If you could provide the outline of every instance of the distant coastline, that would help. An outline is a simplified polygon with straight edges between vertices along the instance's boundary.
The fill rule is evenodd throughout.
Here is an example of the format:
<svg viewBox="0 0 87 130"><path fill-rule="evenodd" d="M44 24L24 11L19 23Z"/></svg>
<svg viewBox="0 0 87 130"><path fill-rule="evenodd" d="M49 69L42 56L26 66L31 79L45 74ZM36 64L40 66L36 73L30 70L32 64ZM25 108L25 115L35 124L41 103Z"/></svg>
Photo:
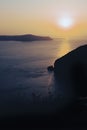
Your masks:
<svg viewBox="0 0 87 130"><path fill-rule="evenodd" d="M0 35L0 41L22 41L24 42L27 41L25 42L30 41L36 41L49 40L53 40L53 39L47 36L40 36L29 34L25 34L27 35L11 35L13 36L9 35Z"/></svg>

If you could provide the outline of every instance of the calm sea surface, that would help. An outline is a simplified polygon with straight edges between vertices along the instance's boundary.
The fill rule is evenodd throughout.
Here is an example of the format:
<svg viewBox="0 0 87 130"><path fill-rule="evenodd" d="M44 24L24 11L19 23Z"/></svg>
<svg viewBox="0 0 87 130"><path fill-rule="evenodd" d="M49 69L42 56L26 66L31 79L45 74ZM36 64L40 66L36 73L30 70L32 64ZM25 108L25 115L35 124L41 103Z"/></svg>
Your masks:
<svg viewBox="0 0 87 130"><path fill-rule="evenodd" d="M6 115L18 113L28 112L32 113L36 112L38 113L41 109L42 113L44 111L48 112L49 111L55 110L56 106L56 101L57 103L57 107L60 108L67 101L68 97L64 95L64 89L59 86L56 86L54 80L53 73L49 73L46 68L50 65L53 65L55 60L56 59L62 56L68 52L81 45L83 45L81 43L77 44L78 43L70 43L67 41L60 42L57 40L52 40L54 41L49 41L29 42L13 42L15 41L9 42L0 42L0 115ZM53 104L54 107L52 107L52 102Z"/></svg>

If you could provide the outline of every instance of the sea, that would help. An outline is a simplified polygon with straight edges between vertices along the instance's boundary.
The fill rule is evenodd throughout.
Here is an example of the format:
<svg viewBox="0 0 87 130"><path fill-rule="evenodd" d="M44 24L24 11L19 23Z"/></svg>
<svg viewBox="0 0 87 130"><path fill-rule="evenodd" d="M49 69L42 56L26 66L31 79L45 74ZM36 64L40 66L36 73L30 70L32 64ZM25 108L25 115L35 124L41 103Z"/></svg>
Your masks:
<svg viewBox="0 0 87 130"><path fill-rule="evenodd" d="M49 72L47 69L48 66L53 65L54 65L55 60L61 57L69 52L74 49L80 46L86 44L83 42L75 42L77 41L72 42L68 40L64 39L54 39L50 41L36 41L30 42L0 41L0 117L25 114L25 113L36 114L43 114L52 112L56 110L57 109L61 110L60 109L65 106L68 101L69 97L65 92L65 88L63 88L59 85L57 85L56 86L53 72Z"/></svg>

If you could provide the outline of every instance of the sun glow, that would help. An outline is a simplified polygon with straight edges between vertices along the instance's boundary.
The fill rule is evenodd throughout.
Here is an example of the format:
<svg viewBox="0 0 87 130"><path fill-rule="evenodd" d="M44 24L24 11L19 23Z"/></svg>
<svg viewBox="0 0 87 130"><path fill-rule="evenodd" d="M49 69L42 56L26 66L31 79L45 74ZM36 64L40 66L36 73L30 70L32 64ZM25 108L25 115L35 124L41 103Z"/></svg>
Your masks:
<svg viewBox="0 0 87 130"><path fill-rule="evenodd" d="M69 17L61 17L58 21L58 26L59 26L63 28L71 28L73 26L74 22L75 21L71 18Z"/></svg>

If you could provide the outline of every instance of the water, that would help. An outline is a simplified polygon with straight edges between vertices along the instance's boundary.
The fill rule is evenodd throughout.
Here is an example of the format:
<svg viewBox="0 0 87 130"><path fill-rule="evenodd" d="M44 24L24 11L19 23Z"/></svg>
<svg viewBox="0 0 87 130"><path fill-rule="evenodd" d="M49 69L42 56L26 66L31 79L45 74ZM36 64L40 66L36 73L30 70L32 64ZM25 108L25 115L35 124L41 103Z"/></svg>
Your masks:
<svg viewBox="0 0 87 130"><path fill-rule="evenodd" d="M0 116L9 115L14 115L18 113L19 114L25 112L31 113L46 112L52 111L56 109L56 107L60 109L66 103L68 98L65 93L63 88L60 87L62 86L56 86L54 80L53 73L49 73L46 68L50 65L53 65L55 60L56 59L62 56L68 52L81 45L81 43L77 44L78 43L68 43L68 41L58 42L58 40L52 40L54 41L49 41L29 42L13 42L15 41L9 42L0 42Z"/></svg>

